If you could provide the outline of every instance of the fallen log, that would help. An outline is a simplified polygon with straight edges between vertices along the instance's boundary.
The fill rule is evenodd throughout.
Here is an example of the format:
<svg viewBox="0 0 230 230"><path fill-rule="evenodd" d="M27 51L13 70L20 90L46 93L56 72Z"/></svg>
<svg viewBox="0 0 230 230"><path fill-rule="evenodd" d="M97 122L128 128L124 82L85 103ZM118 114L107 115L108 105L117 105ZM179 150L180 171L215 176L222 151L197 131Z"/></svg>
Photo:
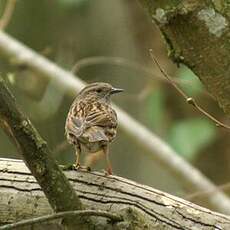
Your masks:
<svg viewBox="0 0 230 230"><path fill-rule="evenodd" d="M131 223L136 223L136 228L131 229L224 229L230 229L230 217L209 210L182 199L152 188L117 176L105 176L104 174L96 172L81 172L70 170L64 172L73 186L85 207L91 210L101 210L121 214L125 216L126 223L122 222L124 229L130 229L127 219L132 219ZM0 158L0 225L49 214L53 212L45 196L40 187L25 165L22 160L16 160ZM42 229L49 224L49 228L60 229L60 221L54 221L51 223L43 223L35 226L35 229Z"/></svg>

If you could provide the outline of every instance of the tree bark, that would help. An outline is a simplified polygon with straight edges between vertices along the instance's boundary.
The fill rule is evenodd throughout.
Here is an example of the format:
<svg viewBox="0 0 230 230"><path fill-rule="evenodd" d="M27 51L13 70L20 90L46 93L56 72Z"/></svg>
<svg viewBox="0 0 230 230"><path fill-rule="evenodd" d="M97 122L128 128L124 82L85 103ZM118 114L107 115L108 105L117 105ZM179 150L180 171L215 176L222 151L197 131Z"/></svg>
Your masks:
<svg viewBox="0 0 230 230"><path fill-rule="evenodd" d="M217 213L211 211L184 200L154 189L117 176L105 176L101 173L91 172L66 171L65 174L74 188L86 208L91 209L102 210L122 214L125 220L113 225L112 229L194 229L230 229L230 217ZM35 179L30 173L22 161L6 159L0 158L0 224L10 223L21 220L52 213L52 210L47 200ZM60 228L59 222L50 223L35 225L35 229L41 229L47 227L47 224L54 229ZM111 229L103 227L100 229Z"/></svg>
<svg viewBox="0 0 230 230"><path fill-rule="evenodd" d="M229 25L230 13L230 5L227 0L223 1L186 0L180 1L176 1L166 0L162 1L152 0L139 0L147 9L153 20L159 27L169 48L170 56L175 62L186 64L200 79L209 91L228 115L230 115L230 67L230 42L229 38L230 30Z"/></svg>
<svg viewBox="0 0 230 230"><path fill-rule="evenodd" d="M40 136L37 131L26 117L20 110L17 105L14 98L0 77L0 124L9 136L11 137L18 149L21 153L28 167L37 180L49 200L51 205L55 211L63 211L77 209L82 209L81 203L72 188L68 181L56 163L46 143ZM62 195L65 194L66 196Z"/></svg>
<svg viewBox="0 0 230 230"><path fill-rule="evenodd" d="M60 212L61 211L78 210L82 210L83 207L77 195L67 179L60 169L52 156L50 151L45 141L41 137L31 123L17 106L14 98L4 83L4 82L0 76L0 125L11 138L14 142L29 168L41 187L54 211ZM75 229L75 221L69 218L64 223L70 229ZM76 221L77 224L83 221Z"/></svg>

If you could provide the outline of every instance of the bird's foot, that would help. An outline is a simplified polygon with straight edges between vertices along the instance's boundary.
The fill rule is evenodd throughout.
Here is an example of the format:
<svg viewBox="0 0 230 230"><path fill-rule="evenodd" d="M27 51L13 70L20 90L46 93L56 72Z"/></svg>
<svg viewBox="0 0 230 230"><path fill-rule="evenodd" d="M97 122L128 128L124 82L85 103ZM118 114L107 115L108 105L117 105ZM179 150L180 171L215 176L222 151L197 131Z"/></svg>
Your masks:
<svg viewBox="0 0 230 230"><path fill-rule="evenodd" d="M75 163L77 164L73 164L74 170L80 170L82 166L81 167L80 163Z"/></svg>
<svg viewBox="0 0 230 230"><path fill-rule="evenodd" d="M113 174L111 169L109 168L105 170L104 168L103 172L105 176L109 176Z"/></svg>
<svg viewBox="0 0 230 230"><path fill-rule="evenodd" d="M90 172L91 170L92 169L88 166L83 166L78 163L78 164L61 165L58 166L63 170L70 170L83 171Z"/></svg>
<svg viewBox="0 0 230 230"><path fill-rule="evenodd" d="M83 166L78 163L79 164L75 164L74 166L75 168L73 169L79 171L83 171L90 172L91 170L92 169L88 166Z"/></svg>
<svg viewBox="0 0 230 230"><path fill-rule="evenodd" d="M75 165L73 164L69 164L67 165L59 165L59 167L63 170L75 170Z"/></svg>

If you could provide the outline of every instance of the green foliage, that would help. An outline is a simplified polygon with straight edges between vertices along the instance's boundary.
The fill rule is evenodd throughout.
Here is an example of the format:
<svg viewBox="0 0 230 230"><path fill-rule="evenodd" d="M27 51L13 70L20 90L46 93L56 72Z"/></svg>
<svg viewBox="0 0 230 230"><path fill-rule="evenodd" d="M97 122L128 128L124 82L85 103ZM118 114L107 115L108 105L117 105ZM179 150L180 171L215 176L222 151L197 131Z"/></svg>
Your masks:
<svg viewBox="0 0 230 230"><path fill-rule="evenodd" d="M169 143L179 154L190 160L194 159L200 151L214 140L216 133L214 125L206 119L202 118L191 118L186 120L178 121L172 121L171 128L167 132L167 139ZM149 96L147 102L147 109L148 119L151 125L157 133L158 132L165 128L165 120L167 111L165 101L165 93L162 88L158 87L153 90ZM181 86L188 96L198 96L202 92L203 88L201 83L197 76L188 68L184 66L178 70L178 78Z"/></svg>
<svg viewBox="0 0 230 230"><path fill-rule="evenodd" d="M186 158L190 160L194 159L199 152L203 148L209 144L213 141L216 135L215 125L206 119L198 118L192 118L194 119L189 119L175 123L172 127L169 132L168 139L168 141L175 150Z"/></svg>
<svg viewBox="0 0 230 230"><path fill-rule="evenodd" d="M86 4L86 2L87 4L89 0L58 0L58 1L60 4L61 5L64 7L69 7L74 6L79 7Z"/></svg>
<svg viewBox="0 0 230 230"><path fill-rule="evenodd" d="M190 96L195 96L202 92L203 88L203 87L200 81L196 75L188 68L186 66L182 66L178 71L178 78L180 79L181 83L182 84L180 84L184 91Z"/></svg>
<svg viewBox="0 0 230 230"><path fill-rule="evenodd" d="M160 130L158 129L162 128L162 123L164 119L165 109L165 104L164 106L165 99L165 95L163 90L159 87L154 89L153 90L150 94L147 101L147 112L149 120L151 125L155 130Z"/></svg>

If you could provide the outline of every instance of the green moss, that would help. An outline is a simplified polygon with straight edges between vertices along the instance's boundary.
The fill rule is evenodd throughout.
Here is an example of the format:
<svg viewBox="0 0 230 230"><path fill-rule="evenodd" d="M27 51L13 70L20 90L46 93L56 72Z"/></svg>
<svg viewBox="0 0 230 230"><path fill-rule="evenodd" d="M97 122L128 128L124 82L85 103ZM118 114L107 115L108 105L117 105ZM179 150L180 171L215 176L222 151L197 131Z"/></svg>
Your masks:
<svg viewBox="0 0 230 230"><path fill-rule="evenodd" d="M10 92L5 86L1 78L0 79L0 113L4 120L11 129L12 135L21 151L24 159L28 167L38 182L46 196L50 204L55 211L78 210L83 208L81 202L79 198L76 194L74 190L65 176L59 168L52 156L46 143L41 137L31 123L26 117L18 108L13 97ZM71 224L69 225L74 225L74 221L71 222L67 222Z"/></svg>
<svg viewBox="0 0 230 230"><path fill-rule="evenodd" d="M147 218L139 211L135 208L128 207L121 210L120 211L120 212L124 218L124 221L121 222L117 224L118 229L136 230L144 230L153 229L152 226L152 221L151 224L147 222ZM157 228L155 229L160 229L158 228ZM151 229L150 227L151 225Z"/></svg>
<svg viewBox="0 0 230 230"><path fill-rule="evenodd" d="M179 64L184 62L184 58L182 54L182 51L178 48L175 47L172 42L170 38L168 37L166 31L165 33L163 29L162 30L162 34L167 46L168 55L173 61L174 62L178 65L179 65Z"/></svg>
<svg viewBox="0 0 230 230"><path fill-rule="evenodd" d="M224 0L212 0L212 5L215 9L217 11L223 14L225 14L230 15L229 9L230 7L229 1L227 0L228 1Z"/></svg>

